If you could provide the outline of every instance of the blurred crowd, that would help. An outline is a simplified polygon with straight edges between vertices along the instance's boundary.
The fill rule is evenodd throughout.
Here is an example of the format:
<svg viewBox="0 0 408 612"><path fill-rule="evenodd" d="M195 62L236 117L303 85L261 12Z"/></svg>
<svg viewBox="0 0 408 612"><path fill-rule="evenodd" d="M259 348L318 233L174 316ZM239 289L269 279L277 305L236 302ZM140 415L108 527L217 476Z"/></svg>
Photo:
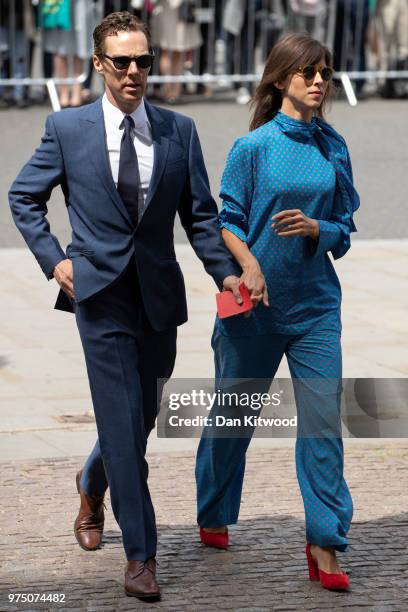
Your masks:
<svg viewBox="0 0 408 612"><path fill-rule="evenodd" d="M238 103L245 103L250 99L254 83L250 80L234 81L227 75L249 75L258 73L274 42L284 33L291 31L307 31L333 49L336 70L363 71L371 69L408 70L408 0L27 0L0 0L0 78L26 78L34 75L49 78L77 77L87 73L85 82L58 86L61 107L77 106L92 100L92 31L102 17L116 10L128 10L150 23L157 60L152 73L158 75L220 75L217 83L205 82L194 85L182 83L164 83L151 89L151 95L170 104L177 104L183 96L192 93L210 97L218 86L235 88ZM16 84L11 86L0 86L0 108L17 107L22 109L34 101L29 87ZM386 78L375 81L378 94L387 98L407 96L407 80ZM360 78L353 81L357 97L365 97L367 78ZM41 55L40 67L33 60L36 53Z"/></svg>

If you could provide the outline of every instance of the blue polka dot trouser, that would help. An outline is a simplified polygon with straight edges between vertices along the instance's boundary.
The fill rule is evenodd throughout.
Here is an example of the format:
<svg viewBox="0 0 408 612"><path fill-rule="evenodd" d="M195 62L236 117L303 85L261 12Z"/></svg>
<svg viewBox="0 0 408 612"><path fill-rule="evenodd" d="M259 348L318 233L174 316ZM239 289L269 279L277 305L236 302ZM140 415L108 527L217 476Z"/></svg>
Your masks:
<svg viewBox="0 0 408 612"><path fill-rule="evenodd" d="M215 326L212 342L215 356L216 388L223 390L223 379L273 379L282 357L286 355L294 387L298 419L296 450L296 472L304 504L307 542L321 546L332 546L340 552L347 548L347 536L353 513L352 499L343 476L343 445L341 436L340 413L342 367L340 332L324 329L312 330L302 335L273 334L243 337L225 336ZM202 527L217 527L237 523L245 468L245 456L250 440L250 435L245 437L218 437L206 434L205 429L197 451L196 470L198 524ZM221 409L215 405L210 416L214 416Z"/></svg>

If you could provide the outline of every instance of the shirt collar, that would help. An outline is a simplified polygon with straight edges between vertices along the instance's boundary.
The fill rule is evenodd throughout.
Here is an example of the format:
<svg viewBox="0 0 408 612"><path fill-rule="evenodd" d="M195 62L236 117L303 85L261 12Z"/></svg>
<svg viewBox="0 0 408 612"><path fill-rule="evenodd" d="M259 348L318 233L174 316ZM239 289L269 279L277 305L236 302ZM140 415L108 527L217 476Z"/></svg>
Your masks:
<svg viewBox="0 0 408 612"><path fill-rule="evenodd" d="M305 141L309 140L314 135L318 128L316 116L312 118L311 122L307 122L293 118L285 114L280 110L274 117L275 124L276 122L282 132L296 140Z"/></svg>
<svg viewBox="0 0 408 612"><path fill-rule="evenodd" d="M108 99L106 93L103 95L102 102L104 117L118 129L120 129L125 113L111 103ZM134 122L135 128L140 130L146 127L146 125L150 127L150 123L146 111L144 100L144 98L142 98L141 102L135 111L130 115Z"/></svg>

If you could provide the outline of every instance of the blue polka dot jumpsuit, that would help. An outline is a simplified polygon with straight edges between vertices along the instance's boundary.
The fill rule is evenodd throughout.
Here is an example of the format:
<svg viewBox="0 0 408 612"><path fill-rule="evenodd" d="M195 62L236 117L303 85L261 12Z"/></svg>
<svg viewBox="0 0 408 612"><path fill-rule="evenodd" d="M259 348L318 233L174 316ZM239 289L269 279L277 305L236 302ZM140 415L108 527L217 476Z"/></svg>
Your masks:
<svg viewBox="0 0 408 612"><path fill-rule="evenodd" d="M295 393L298 416L298 435L296 443L296 471L304 504L307 542L321 546L331 546L340 551L345 551L353 509L351 496L343 475L343 450L340 421L342 362L341 354L340 285L328 253L336 259L344 255L350 246L350 232L356 231L351 215L359 205L350 205L350 192L355 198L350 160L344 139L321 119L314 117L310 123L295 119L279 112L272 120L237 140L229 154L221 183L222 207L219 216L220 228L227 228L245 242L260 264L266 280L270 306L258 305L248 318L242 315L216 321L212 339L215 361L216 389L223 389L223 381L240 378L273 380L282 357L286 355L292 379L301 382ZM216 527L237 523L245 468L245 455L251 437L218 437L204 432L198 448L196 468L198 523L201 527ZM272 227L272 216L281 211L296 208L320 222L318 240L300 236L278 236ZM329 434L303 435L312 422L315 431L325 432L329 421L331 425ZM214 406L213 416L220 407Z"/></svg>

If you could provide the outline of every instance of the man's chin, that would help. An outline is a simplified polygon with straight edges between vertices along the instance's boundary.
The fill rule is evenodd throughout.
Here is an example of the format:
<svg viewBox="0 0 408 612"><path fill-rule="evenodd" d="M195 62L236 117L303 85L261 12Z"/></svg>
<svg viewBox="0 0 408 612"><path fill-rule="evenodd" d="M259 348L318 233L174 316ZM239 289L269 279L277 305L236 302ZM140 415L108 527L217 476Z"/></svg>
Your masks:
<svg viewBox="0 0 408 612"><path fill-rule="evenodd" d="M133 106L138 103L142 99L143 95L143 92L140 88L138 91L126 92L122 92L121 99L121 104L122 104L128 107Z"/></svg>

